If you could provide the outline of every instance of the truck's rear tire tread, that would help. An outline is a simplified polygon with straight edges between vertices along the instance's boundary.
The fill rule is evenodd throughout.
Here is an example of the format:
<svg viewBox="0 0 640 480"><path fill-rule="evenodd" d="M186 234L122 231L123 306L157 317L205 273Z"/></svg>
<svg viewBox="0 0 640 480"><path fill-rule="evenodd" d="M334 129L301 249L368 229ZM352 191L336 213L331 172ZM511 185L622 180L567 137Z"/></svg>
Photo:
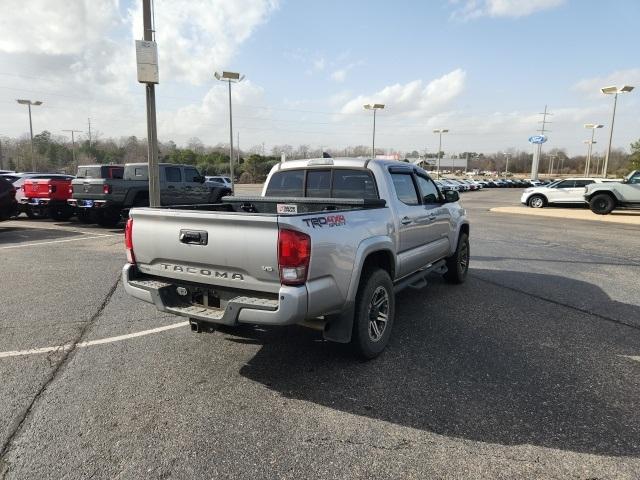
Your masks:
<svg viewBox="0 0 640 480"><path fill-rule="evenodd" d="M363 272L356 297L354 321L351 346L355 354L364 359L372 359L378 356L387 346L392 330L395 314L395 298L392 280L387 271L380 269L371 269ZM371 313L371 308L374 295L381 288L386 291L387 308L385 325L380 337L374 341L370 335Z"/></svg>

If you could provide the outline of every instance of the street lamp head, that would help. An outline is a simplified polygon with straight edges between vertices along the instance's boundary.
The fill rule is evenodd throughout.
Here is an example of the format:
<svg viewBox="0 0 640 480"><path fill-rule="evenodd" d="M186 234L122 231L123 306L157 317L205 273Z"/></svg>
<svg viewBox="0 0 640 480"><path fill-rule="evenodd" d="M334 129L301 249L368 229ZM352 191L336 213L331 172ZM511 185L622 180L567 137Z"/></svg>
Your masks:
<svg viewBox="0 0 640 480"><path fill-rule="evenodd" d="M601 92L604 94L610 94L627 93L631 92L634 88L633 86L625 85L621 87L614 86L610 86L601 88Z"/></svg>
<svg viewBox="0 0 640 480"><path fill-rule="evenodd" d="M38 106L42 104L44 102L40 101L33 101L26 99L16 99L17 103L27 105L31 105Z"/></svg>
<svg viewBox="0 0 640 480"><path fill-rule="evenodd" d="M447 129L434 129L433 132L434 133L438 134L441 133L447 133L450 131Z"/></svg>
<svg viewBox="0 0 640 480"><path fill-rule="evenodd" d="M37 106L38 106L42 104L44 102L40 101L36 101L31 104Z"/></svg>
<svg viewBox="0 0 640 480"><path fill-rule="evenodd" d="M367 104L363 105L364 109L371 110L382 109L386 108L384 104L379 104L375 103L377 104Z"/></svg>
<svg viewBox="0 0 640 480"><path fill-rule="evenodd" d="M593 124L589 123L591 124L584 124L584 128L593 129L603 128L605 126L601 124Z"/></svg>
<svg viewBox="0 0 640 480"><path fill-rule="evenodd" d="M222 72L216 72L215 71L214 76L217 80L224 81L238 82L242 81L245 77L246 76L239 74L241 73L224 71Z"/></svg>

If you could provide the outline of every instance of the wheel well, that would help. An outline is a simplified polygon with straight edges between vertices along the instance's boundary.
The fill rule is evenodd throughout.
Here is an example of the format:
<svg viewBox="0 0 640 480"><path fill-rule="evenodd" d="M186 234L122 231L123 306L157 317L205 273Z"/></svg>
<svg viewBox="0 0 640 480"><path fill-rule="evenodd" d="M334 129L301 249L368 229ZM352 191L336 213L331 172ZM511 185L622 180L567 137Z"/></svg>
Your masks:
<svg viewBox="0 0 640 480"><path fill-rule="evenodd" d="M544 194L540 193L534 193L527 198L527 205L531 199L537 196L537 197L541 197L544 201L546 203L548 203L548 199L547 198Z"/></svg>
<svg viewBox="0 0 640 480"><path fill-rule="evenodd" d="M465 224L467 223L463 224L462 224L460 228L460 233L466 233L469 237L470 232L470 228L469 224Z"/></svg>
<svg viewBox="0 0 640 480"><path fill-rule="evenodd" d="M381 250L379 251L373 252L368 255L365 260L362 268L362 272L368 269L377 268L381 268L388 272L393 280L395 272L395 267L393 257L390 251L386 250Z"/></svg>
<svg viewBox="0 0 640 480"><path fill-rule="evenodd" d="M607 195L611 197L617 206L618 202L618 201L616 197L612 192L607 190L602 190L604 191L596 191L591 194L588 198L589 202L594 197L601 194Z"/></svg>
<svg viewBox="0 0 640 480"><path fill-rule="evenodd" d="M140 191L142 192L137 192L134 198L134 202L137 200L147 199L149 198L149 194L148 192L144 192Z"/></svg>

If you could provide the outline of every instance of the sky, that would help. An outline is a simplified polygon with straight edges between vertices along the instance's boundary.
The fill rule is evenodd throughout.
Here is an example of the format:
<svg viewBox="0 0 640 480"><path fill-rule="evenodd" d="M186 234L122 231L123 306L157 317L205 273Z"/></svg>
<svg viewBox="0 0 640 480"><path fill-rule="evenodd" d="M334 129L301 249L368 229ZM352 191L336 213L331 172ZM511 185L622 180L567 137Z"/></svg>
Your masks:
<svg viewBox="0 0 640 480"><path fill-rule="evenodd" d="M421 0L408 1L214 0L155 0L155 25L159 54L160 83L156 88L159 139L185 145L195 136L207 145L229 142L228 86L214 79L213 71L230 70L245 74L245 80L233 86L233 124L242 148L265 144L266 149L284 144L331 148L371 144L372 114L361 106L369 102L386 104L376 117L376 147L390 151L437 152L439 139L432 129L449 128L442 141L446 153L469 151L490 153L510 149L531 150L527 138L536 133L546 104L552 115L546 148L565 148L570 155L584 154L589 134L584 123L600 123L606 126L596 132L595 152L604 151L608 137L614 98L599 93L600 86L630 84L639 89L619 97L612 146L628 149L629 143L640 138L640 61L637 37L640 0ZM145 87L137 82L134 40L142 37L141 0L2 0L3 12L0 18L0 137L28 135L27 108L14 102L20 97L44 102L33 110L34 131L50 130L54 135L68 135L64 129L88 130L88 118L99 137L146 136Z"/></svg>

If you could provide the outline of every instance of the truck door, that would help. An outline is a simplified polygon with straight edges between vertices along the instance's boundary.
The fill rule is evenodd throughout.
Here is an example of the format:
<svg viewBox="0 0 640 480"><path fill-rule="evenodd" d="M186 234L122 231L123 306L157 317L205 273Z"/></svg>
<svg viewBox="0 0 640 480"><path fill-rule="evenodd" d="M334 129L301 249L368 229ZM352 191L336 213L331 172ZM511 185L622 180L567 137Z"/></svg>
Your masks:
<svg viewBox="0 0 640 480"><path fill-rule="evenodd" d="M397 198L396 204L398 217L398 276L401 277L414 272L426 265L434 258L433 244L439 239L433 222L431 209L427 209L422 204L414 176L410 170L402 173L390 173Z"/></svg>
<svg viewBox="0 0 640 480"><path fill-rule="evenodd" d="M184 183L183 187L185 203L191 204L206 203L208 200L209 188L204 183L200 182L201 175L195 167L184 167Z"/></svg>
<svg viewBox="0 0 640 480"><path fill-rule="evenodd" d="M185 203L184 200L184 196L182 190L182 168L178 166L166 166L163 168L165 181L161 186L162 200L162 205L173 205Z"/></svg>
<svg viewBox="0 0 640 480"><path fill-rule="evenodd" d="M452 229L451 222L451 211L443 205L444 199L441 195L432 179L417 172L415 175L420 192L422 203L431 224L429 234L433 236L433 245L432 253L434 256L428 260L431 262L438 260L447 254L449 250L449 235Z"/></svg>

